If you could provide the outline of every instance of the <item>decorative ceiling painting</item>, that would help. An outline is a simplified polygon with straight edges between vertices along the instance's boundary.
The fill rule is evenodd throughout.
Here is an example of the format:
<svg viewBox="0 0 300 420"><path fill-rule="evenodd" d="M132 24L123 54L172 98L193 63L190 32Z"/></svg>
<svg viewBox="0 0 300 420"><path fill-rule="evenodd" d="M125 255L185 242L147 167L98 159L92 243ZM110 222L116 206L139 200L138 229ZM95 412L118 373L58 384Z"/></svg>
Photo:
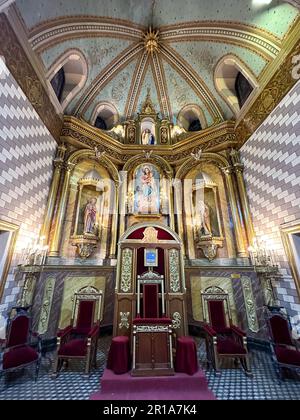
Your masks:
<svg viewBox="0 0 300 420"><path fill-rule="evenodd" d="M29 39L35 52L39 55L46 73L70 50L79 51L86 61L87 74L84 85L68 103L64 113L82 118L90 123L96 106L103 101L109 101L118 110L119 122L134 118L140 110L148 91L157 112L175 123L179 112L186 105L195 104L201 108L208 126L234 118L234 112L217 90L215 82L215 68L225 55L235 56L248 70L259 84L261 78L269 64L278 56L289 30L299 15L297 9L289 4L278 0L257 9L251 0L186 0L183 6L182 0L54 0L50 1L30 0L15 0L18 10L28 29ZM83 17L82 10L86 12Z"/></svg>

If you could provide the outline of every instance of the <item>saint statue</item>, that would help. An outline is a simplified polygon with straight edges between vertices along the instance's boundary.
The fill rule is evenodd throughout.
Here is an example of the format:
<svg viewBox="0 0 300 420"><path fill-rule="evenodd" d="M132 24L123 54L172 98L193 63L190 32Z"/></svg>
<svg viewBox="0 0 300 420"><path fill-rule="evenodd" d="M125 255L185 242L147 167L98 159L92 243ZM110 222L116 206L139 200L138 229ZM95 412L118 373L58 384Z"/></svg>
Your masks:
<svg viewBox="0 0 300 420"><path fill-rule="evenodd" d="M143 131L142 136L142 144L145 145L151 145L155 144L155 139L150 129L147 128Z"/></svg>
<svg viewBox="0 0 300 420"><path fill-rule="evenodd" d="M93 234L95 233L95 229L97 212L96 204L97 202L97 197L93 197L88 200L88 201L85 207L84 214L84 233L88 233Z"/></svg>
<svg viewBox="0 0 300 420"><path fill-rule="evenodd" d="M200 215L200 234L205 236L212 235L211 223L210 216L210 210L208 206L203 202L205 201L200 201L199 205Z"/></svg>

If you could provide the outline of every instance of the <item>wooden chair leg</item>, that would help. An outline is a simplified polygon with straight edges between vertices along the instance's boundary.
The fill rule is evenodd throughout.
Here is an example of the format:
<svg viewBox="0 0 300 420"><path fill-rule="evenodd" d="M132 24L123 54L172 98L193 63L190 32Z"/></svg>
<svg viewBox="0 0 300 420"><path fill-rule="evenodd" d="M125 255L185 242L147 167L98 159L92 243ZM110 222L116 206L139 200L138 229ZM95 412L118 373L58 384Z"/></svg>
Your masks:
<svg viewBox="0 0 300 420"><path fill-rule="evenodd" d="M59 357L57 355L56 358L55 357L53 367L52 374L52 378L57 378L59 369L60 361Z"/></svg>
<svg viewBox="0 0 300 420"><path fill-rule="evenodd" d="M247 355L246 357L240 358L240 361L245 372L247 376L251 376L252 377L253 375L251 371L250 363L249 359L249 356Z"/></svg>

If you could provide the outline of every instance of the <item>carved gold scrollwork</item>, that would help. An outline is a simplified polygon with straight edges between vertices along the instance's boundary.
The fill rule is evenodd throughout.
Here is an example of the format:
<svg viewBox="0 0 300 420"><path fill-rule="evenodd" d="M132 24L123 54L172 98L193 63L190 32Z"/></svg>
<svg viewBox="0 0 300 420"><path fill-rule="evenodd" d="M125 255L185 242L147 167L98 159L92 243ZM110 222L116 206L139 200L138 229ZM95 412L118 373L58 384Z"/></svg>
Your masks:
<svg viewBox="0 0 300 420"><path fill-rule="evenodd" d="M131 291L132 277L132 263L133 253L132 249L128 248L127 248L122 251L122 265L121 270L122 268L121 275L121 292L127 293Z"/></svg>
<svg viewBox="0 0 300 420"><path fill-rule="evenodd" d="M172 325L173 329L179 329L181 326L181 322L182 318L180 313L178 312L174 312L173 314Z"/></svg>
<svg viewBox="0 0 300 420"><path fill-rule="evenodd" d="M169 252L169 262L170 282L170 290L175 293L180 292L180 270L179 255L179 251L176 249L171 249Z"/></svg>
<svg viewBox="0 0 300 420"><path fill-rule="evenodd" d="M122 329L122 328L129 329L129 321L128 321L130 314L130 312L120 312L120 319L119 328Z"/></svg>
<svg viewBox="0 0 300 420"><path fill-rule="evenodd" d="M242 288L244 297L245 304L248 323L249 329L254 332L258 332L259 330L259 326L257 317L256 312L256 307L252 289L251 280L249 277L243 276L241 279Z"/></svg>
<svg viewBox="0 0 300 420"><path fill-rule="evenodd" d="M48 278L46 281L42 305L38 327L38 333L43 334L47 331L48 327L50 314L52 303L54 291L55 283L55 278Z"/></svg>

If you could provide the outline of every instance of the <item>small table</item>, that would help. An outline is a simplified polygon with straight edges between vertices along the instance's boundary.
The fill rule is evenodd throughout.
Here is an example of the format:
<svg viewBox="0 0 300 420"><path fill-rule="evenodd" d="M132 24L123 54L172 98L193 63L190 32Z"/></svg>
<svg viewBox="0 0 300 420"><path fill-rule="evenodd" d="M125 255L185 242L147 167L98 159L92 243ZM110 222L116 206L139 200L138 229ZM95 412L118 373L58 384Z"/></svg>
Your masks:
<svg viewBox="0 0 300 420"><path fill-rule="evenodd" d="M177 340L176 354L175 367L175 371L178 372L185 373L191 375L195 374L198 370L198 366L197 349L195 341L192 337L179 337Z"/></svg>
<svg viewBox="0 0 300 420"><path fill-rule="evenodd" d="M129 365L130 356L129 345L129 338L126 336L118 336L113 338L110 348L108 356L107 364L107 368L112 370L116 374L122 374L128 372L130 368Z"/></svg>

